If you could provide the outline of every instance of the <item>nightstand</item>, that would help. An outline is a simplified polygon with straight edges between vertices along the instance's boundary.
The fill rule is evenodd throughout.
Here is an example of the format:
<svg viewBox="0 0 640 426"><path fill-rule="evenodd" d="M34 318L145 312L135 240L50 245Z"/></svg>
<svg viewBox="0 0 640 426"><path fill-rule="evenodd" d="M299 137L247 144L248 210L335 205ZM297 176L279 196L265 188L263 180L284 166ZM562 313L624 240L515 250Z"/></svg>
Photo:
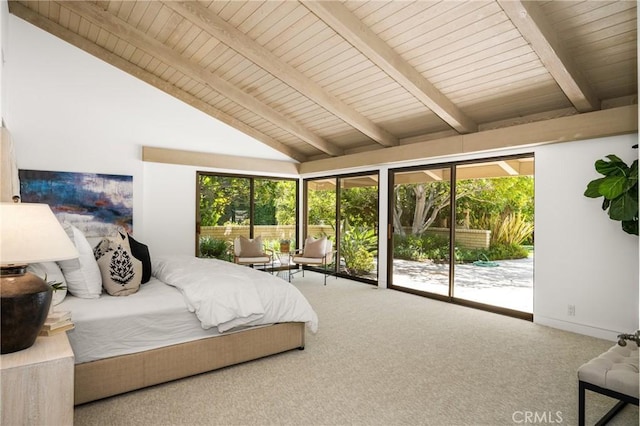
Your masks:
<svg viewBox="0 0 640 426"><path fill-rule="evenodd" d="M1 381L1 416L0 423L4 425L73 425L74 389L74 356L66 334L63 332L49 337L38 337L32 347L18 352L0 355Z"/></svg>

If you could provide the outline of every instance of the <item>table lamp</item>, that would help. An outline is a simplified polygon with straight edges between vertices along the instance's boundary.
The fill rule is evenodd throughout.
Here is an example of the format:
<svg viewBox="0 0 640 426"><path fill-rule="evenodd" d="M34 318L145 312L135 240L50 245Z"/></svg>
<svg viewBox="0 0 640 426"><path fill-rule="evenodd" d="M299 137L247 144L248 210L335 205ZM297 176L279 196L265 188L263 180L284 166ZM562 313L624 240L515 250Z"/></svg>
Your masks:
<svg viewBox="0 0 640 426"><path fill-rule="evenodd" d="M43 279L25 270L29 263L63 260L76 258L80 255L48 205L28 203L0 203L0 296L1 304L0 353L4 354L23 350L33 345L48 314L52 296L52 289Z"/></svg>

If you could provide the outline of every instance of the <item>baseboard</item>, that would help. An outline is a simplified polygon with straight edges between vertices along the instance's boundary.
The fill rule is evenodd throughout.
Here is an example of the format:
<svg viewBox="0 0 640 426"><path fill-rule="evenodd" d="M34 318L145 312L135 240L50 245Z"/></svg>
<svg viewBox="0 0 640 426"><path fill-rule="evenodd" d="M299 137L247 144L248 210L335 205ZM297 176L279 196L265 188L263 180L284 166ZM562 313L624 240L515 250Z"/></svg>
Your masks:
<svg viewBox="0 0 640 426"><path fill-rule="evenodd" d="M622 330L609 330L576 323L549 318L538 315L534 315L534 323L580 334L607 340L614 342L618 340L617 336L622 333L630 333L636 331Z"/></svg>

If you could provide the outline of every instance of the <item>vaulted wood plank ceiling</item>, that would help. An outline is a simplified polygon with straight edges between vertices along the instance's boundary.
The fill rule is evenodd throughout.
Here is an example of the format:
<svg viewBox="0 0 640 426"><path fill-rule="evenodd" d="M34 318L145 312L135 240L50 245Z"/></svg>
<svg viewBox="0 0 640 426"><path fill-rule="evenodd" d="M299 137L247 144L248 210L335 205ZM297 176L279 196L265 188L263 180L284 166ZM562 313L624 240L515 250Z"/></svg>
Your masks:
<svg viewBox="0 0 640 426"><path fill-rule="evenodd" d="M637 29L635 1L393 1L212 1L9 1L10 12L220 120L300 162L347 155L432 140L637 103Z"/></svg>

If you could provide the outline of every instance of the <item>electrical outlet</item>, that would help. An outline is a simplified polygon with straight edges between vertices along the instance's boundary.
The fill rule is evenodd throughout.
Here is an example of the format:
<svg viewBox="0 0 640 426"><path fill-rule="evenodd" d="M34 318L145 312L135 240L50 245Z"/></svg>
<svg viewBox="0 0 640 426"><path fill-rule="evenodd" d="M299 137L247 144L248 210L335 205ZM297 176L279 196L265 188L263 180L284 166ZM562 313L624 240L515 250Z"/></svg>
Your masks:
<svg viewBox="0 0 640 426"><path fill-rule="evenodd" d="M569 316L575 316L575 305L570 304L569 303L567 312Z"/></svg>

